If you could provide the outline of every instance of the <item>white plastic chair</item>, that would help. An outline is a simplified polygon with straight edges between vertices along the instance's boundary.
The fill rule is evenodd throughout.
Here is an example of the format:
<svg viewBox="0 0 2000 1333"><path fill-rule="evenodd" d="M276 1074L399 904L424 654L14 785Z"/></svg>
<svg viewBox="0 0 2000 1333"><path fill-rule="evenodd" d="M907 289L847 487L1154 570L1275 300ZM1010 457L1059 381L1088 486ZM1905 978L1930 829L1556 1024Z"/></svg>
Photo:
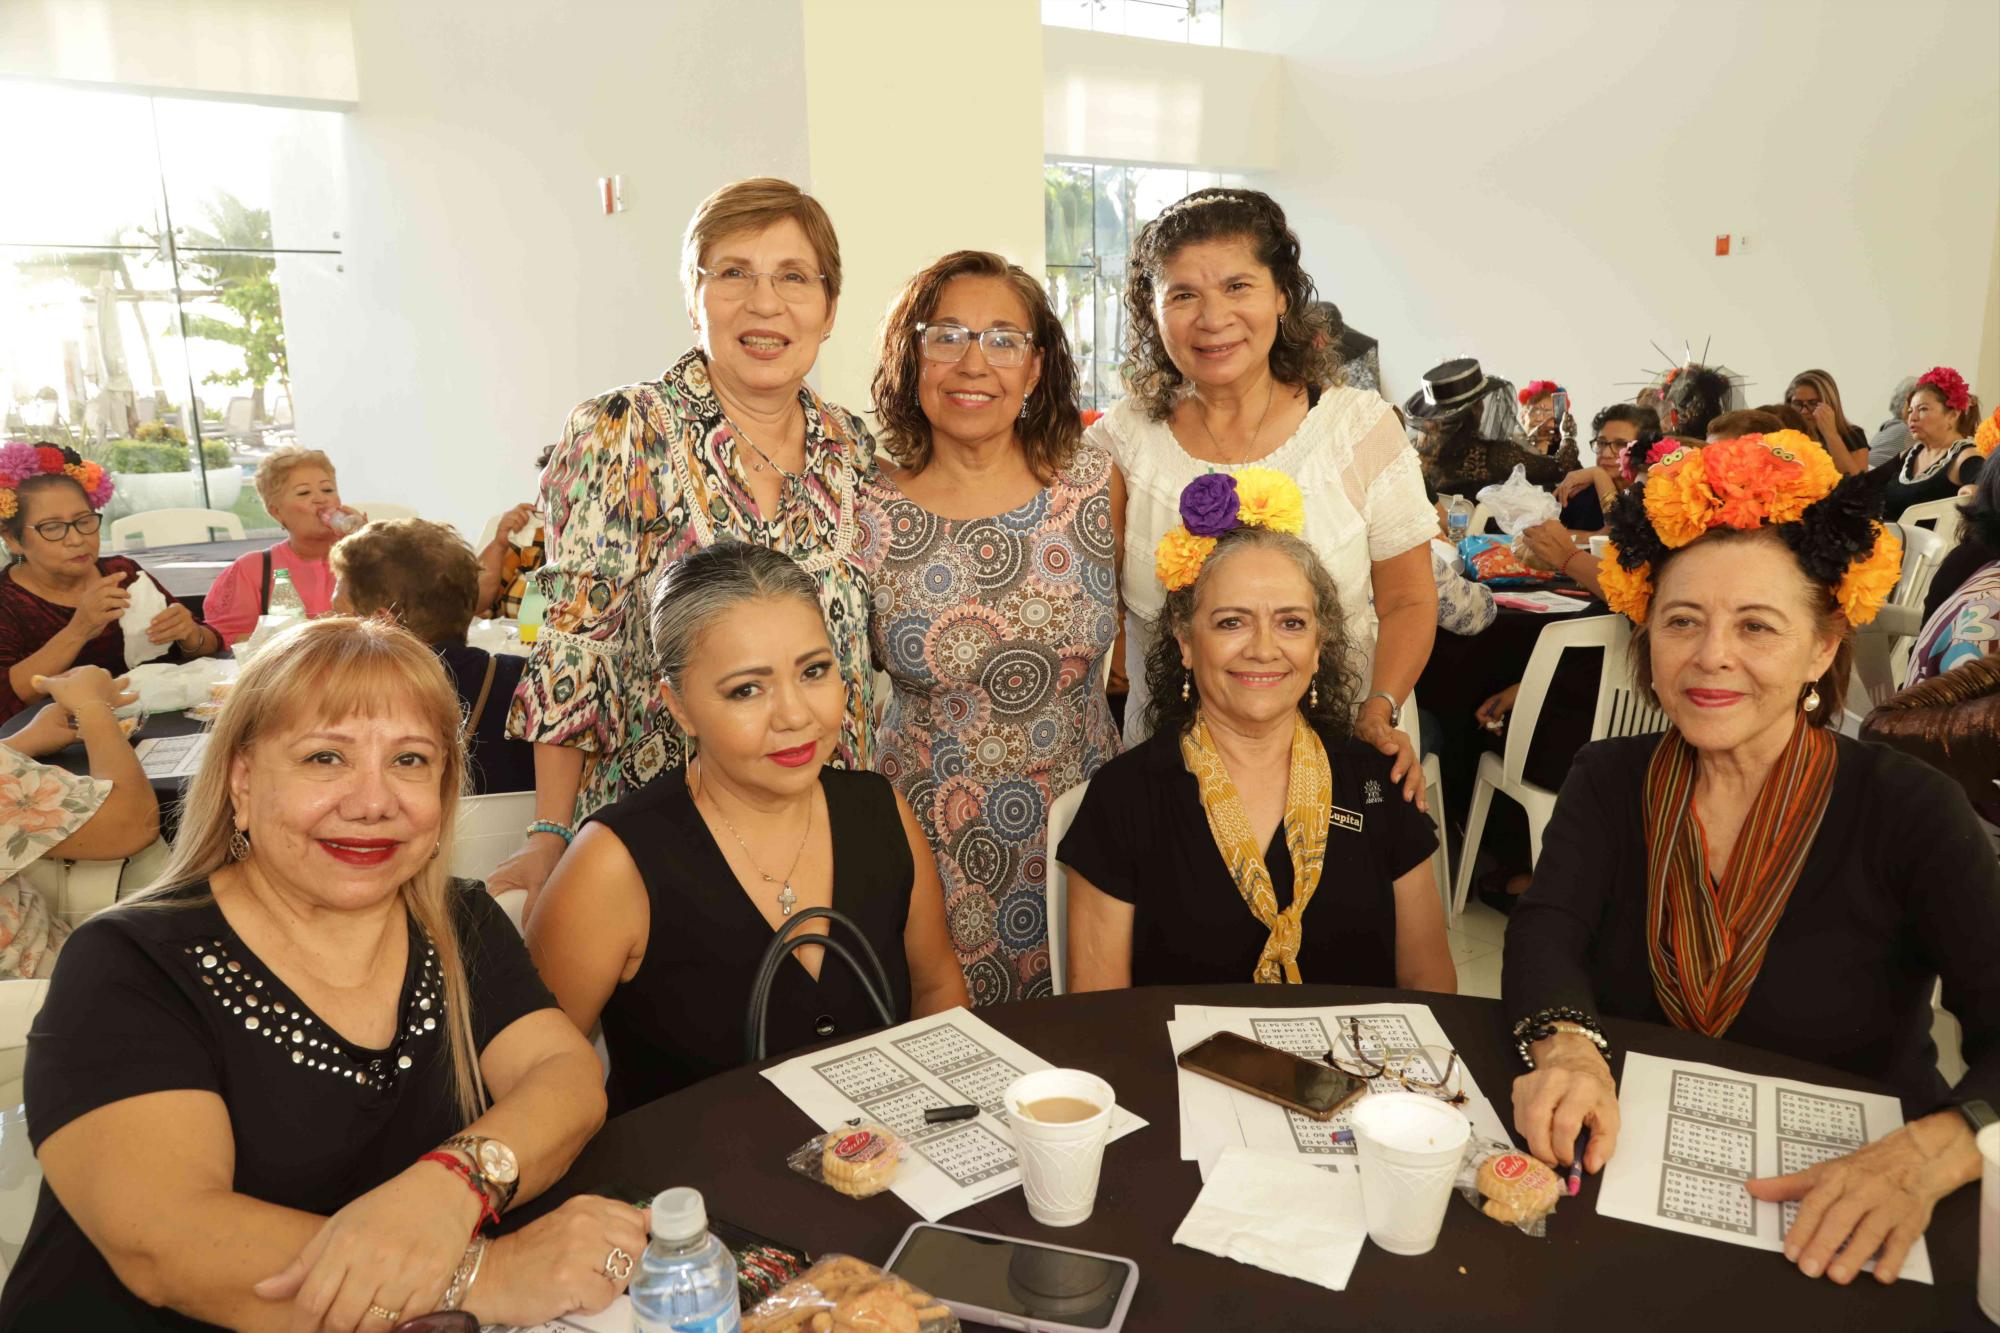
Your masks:
<svg viewBox="0 0 2000 1333"><path fill-rule="evenodd" d="M1959 508L1963 501L1954 496L1910 506L1903 510L1897 521L1906 533L1921 525L1930 524L1928 530L1936 535L1946 551L1957 544L1963 523Z"/></svg>
<svg viewBox="0 0 2000 1333"><path fill-rule="evenodd" d="M246 536L241 519L233 512L200 508L169 508L142 512L115 520L111 527L111 550L116 551L182 544L204 543L225 539L241 540Z"/></svg>
<svg viewBox="0 0 2000 1333"><path fill-rule="evenodd" d="M1416 698L1413 693L1403 704L1401 712L1403 728L1422 757L1421 768L1425 784L1426 801L1438 841L1432 860L1434 882L1448 919L1452 909L1451 897L1452 885L1447 823L1444 811L1444 798L1439 760L1436 754L1423 755L1420 717Z"/></svg>
<svg viewBox="0 0 2000 1333"><path fill-rule="evenodd" d="M1046 895L1046 916L1053 994L1061 995L1067 992L1066 966L1067 962L1067 868L1058 860L1058 849L1080 806L1089 785L1087 781L1061 794L1051 805L1048 824Z"/></svg>
<svg viewBox="0 0 2000 1333"><path fill-rule="evenodd" d="M460 800L457 827L451 862L452 876L484 882L498 865L522 846L527 826L535 819L535 795L532 791L467 797Z"/></svg>
<svg viewBox="0 0 2000 1333"><path fill-rule="evenodd" d="M1661 732L1668 726L1664 713L1644 697L1631 680L1628 666L1630 629L1622 616L1602 615L1543 626L1525 671L1506 734L1503 755L1481 754L1455 883L1452 916L1464 912L1485 821L1496 789L1521 805L1529 823L1531 864L1539 860L1543 834L1555 806L1557 793L1527 781L1523 772L1556 667L1564 649L1602 647L1603 658L1590 734L1591 740Z"/></svg>
<svg viewBox="0 0 2000 1333"><path fill-rule="evenodd" d="M348 501L348 506L367 515L370 521L382 521L400 519L415 518L420 516L414 508L390 502L368 502Z"/></svg>
<svg viewBox="0 0 2000 1333"><path fill-rule="evenodd" d="M1921 608L1947 546L1946 541L1935 532L1909 525L1907 510L1902 525L1903 557L1899 580L1889 599L1889 604Z"/></svg>
<svg viewBox="0 0 2000 1333"><path fill-rule="evenodd" d="M54 918L74 928L90 916L155 881L166 864L170 849L165 841L159 839L130 858L106 860L66 860L45 856L20 871L23 881L41 895Z"/></svg>
<svg viewBox="0 0 2000 1333"><path fill-rule="evenodd" d="M45 979L13 979L0 981L0 1279L6 1275L22 1249L38 1199L42 1172L28 1139L26 1119L21 1106L24 1096L23 1078L28 1030L45 997L50 983Z"/></svg>

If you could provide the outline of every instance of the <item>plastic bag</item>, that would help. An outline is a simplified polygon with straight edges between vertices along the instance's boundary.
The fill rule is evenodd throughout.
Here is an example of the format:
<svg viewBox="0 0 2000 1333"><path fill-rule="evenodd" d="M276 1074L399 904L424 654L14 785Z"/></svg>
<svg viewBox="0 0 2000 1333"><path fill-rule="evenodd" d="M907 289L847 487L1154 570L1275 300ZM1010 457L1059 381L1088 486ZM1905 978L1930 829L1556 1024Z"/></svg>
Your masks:
<svg viewBox="0 0 2000 1333"><path fill-rule="evenodd" d="M1536 568L1523 561L1515 548L1514 539L1498 533L1468 536L1457 545L1465 577L1491 587L1528 586L1549 582L1556 578L1553 573Z"/></svg>
<svg viewBox="0 0 2000 1333"><path fill-rule="evenodd" d="M1541 522L1560 517L1561 510L1552 493L1528 481L1523 465L1516 465L1506 481L1483 488L1477 494L1478 502L1485 506L1493 519L1508 536L1512 537Z"/></svg>
<svg viewBox="0 0 2000 1333"><path fill-rule="evenodd" d="M960 1321L943 1303L904 1280L863 1261L837 1253L824 1258L743 1316L742 1333L962 1333Z"/></svg>
<svg viewBox="0 0 2000 1333"><path fill-rule="evenodd" d="M1488 1216L1538 1239L1546 1236L1546 1221L1564 1193L1564 1183L1551 1167L1506 1143L1475 1138L1468 1146L1455 1184L1461 1196Z"/></svg>
<svg viewBox="0 0 2000 1333"><path fill-rule="evenodd" d="M908 1147L905 1141L891 1130L872 1122L854 1120L827 1133L813 1137L786 1158L791 1169L852 1197L868 1198L889 1188L895 1181Z"/></svg>

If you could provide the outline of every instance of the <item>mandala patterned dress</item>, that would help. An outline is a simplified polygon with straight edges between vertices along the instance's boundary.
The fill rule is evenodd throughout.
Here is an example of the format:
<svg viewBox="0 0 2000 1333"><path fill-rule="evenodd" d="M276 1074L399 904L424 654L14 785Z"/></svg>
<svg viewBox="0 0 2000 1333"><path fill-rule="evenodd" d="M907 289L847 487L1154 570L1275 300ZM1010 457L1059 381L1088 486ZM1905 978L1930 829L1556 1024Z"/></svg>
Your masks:
<svg viewBox="0 0 2000 1333"><path fill-rule="evenodd" d="M857 417L800 387L806 430L806 467L785 480L777 512L768 522L759 516L745 480L747 474L700 351L690 351L659 380L614 390L574 408L542 479L542 507L549 521L546 561L534 574L550 605L510 710L507 734L533 742L581 748L589 753L574 815L578 821L686 760L686 745L660 697L647 620L654 574L691 551L729 536L786 553L814 575L849 696L833 763L841 767L868 768L872 754L873 676L868 657L868 581L855 552L856 514L862 480L873 472L873 438Z"/></svg>
<svg viewBox="0 0 2000 1333"><path fill-rule="evenodd" d="M1050 487L1016 509L984 520L951 520L926 511L879 474L865 486L856 548L875 586L871 641L893 687L875 761L913 807L934 848L953 941L975 1005L1050 994L1046 896L1048 808L1056 797L1086 780L1118 751L1118 735L1104 692L1103 667L1117 630L1109 455L1085 445Z"/></svg>

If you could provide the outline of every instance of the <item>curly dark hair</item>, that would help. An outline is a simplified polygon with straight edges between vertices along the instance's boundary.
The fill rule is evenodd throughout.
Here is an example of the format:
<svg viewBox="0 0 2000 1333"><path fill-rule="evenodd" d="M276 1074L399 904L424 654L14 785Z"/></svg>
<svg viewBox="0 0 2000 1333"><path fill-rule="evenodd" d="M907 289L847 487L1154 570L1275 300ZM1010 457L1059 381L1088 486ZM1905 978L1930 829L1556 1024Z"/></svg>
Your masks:
<svg viewBox="0 0 2000 1333"><path fill-rule="evenodd" d="M1301 245L1279 205L1268 195L1255 190L1212 188L1195 191L1162 211L1134 238L1124 298L1127 314L1126 350L1121 372L1128 388L1155 421L1168 418L1186 379L1167 354L1154 311L1155 290L1167 262L1188 245L1225 239L1247 240L1258 262L1268 268L1287 301L1269 357L1270 372L1278 382L1303 389L1339 383L1337 340L1343 330L1327 303L1319 302L1315 285L1301 264Z"/></svg>
<svg viewBox="0 0 2000 1333"><path fill-rule="evenodd" d="M1612 403L1600 409L1592 419L1592 434L1600 434L1607 423L1618 422L1632 425L1641 437L1651 434L1652 440L1647 443L1657 442L1660 434L1660 423L1658 413L1653 408L1633 403Z"/></svg>
<svg viewBox="0 0 2000 1333"><path fill-rule="evenodd" d="M911 279L888 311L881 328L879 364L871 386L875 412L883 425L882 443L898 464L919 473L930 463L933 446L931 426L917 398L923 365L917 325L934 317L944 286L957 277L983 277L1006 281L1027 309L1033 346L1042 357L1041 376L1026 400L1027 416L1016 423L1016 436L1029 466L1045 482L1051 481L1071 460L1082 437L1081 415L1076 399L1077 371L1063 328L1040 282L1019 266L992 252L962 250L945 255Z"/></svg>
<svg viewBox="0 0 2000 1333"><path fill-rule="evenodd" d="M1144 665L1150 697L1145 718L1150 733L1182 735L1192 726L1201 699L1198 683L1181 663L1179 637L1190 631L1202 588L1233 552L1256 546L1281 551L1294 561L1312 585L1315 618L1321 630L1318 665L1312 683L1317 686L1317 707L1310 689L1299 698L1299 711L1318 729L1340 739L1350 735L1361 678L1351 658L1344 617L1335 584L1311 546L1297 536L1266 528L1240 527L1220 536L1193 584L1167 593L1158 621L1157 631ZM1184 681L1189 685L1189 697L1183 701L1180 690Z"/></svg>

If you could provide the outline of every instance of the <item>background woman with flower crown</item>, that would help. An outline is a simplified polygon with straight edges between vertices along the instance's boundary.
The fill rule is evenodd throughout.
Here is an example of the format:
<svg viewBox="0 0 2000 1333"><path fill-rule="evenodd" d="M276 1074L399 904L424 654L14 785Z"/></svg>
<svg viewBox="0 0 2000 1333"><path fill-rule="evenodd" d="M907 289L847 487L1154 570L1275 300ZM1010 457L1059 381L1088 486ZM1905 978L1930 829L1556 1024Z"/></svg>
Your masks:
<svg viewBox="0 0 2000 1333"><path fill-rule="evenodd" d="M856 548L874 583L871 641L894 690L878 738L877 765L913 807L935 851L953 943L975 1005L1050 994L1046 893L1048 809L1056 797L1091 778L1118 751L1118 734L1106 697L1103 666L1116 634L1119 476L1103 450L1082 444L1074 364L1060 324L1039 281L998 255L964 250L943 257L910 281L886 318L873 396L891 466L864 487Z"/></svg>
<svg viewBox="0 0 2000 1333"><path fill-rule="evenodd" d="M1438 528L1415 453L1390 407L1377 393L1340 384L1326 313L1300 260L1300 245L1276 201L1256 190L1212 189L1195 192L1164 210L1135 238L1125 294L1129 347L1123 371L1130 393L1085 435L1113 455L1128 487L1123 578L1127 664L1144 663L1153 644L1165 591L1152 570L1155 546L1177 523L1181 493L1197 476L1259 465L1291 476L1306 496L1303 535L1333 579L1346 620L1343 637L1363 686L1354 734L1384 753L1396 754L1395 776L1411 799L1420 785L1414 747L1394 723L1430 652L1436 629L1436 595L1427 546ZM1132 684L1124 723L1128 746L1146 737L1148 689L1142 670L1127 669Z"/></svg>
<svg viewBox="0 0 2000 1333"><path fill-rule="evenodd" d="M1909 755L1838 735L1853 628L1871 621L1898 580L1901 545L1876 519L1882 474L1841 475L1824 449L1801 433L1785 431L1675 450L1614 505L1601 578L1608 603L1634 621L1632 656L1639 685L1667 714L1669 731L1586 745L1563 784L1531 886L1511 913L1504 950L1503 999L1527 1072L1514 1085L1515 1126L1537 1157L1567 1164L1586 1125L1585 1167L1600 1170L1618 1147L1619 1107L1600 1016L1674 1025L1835 1067L1895 1087L1916 1118L1868 1147L1792 1174L1748 1180L1753 1198L1800 1204L1785 1250L1807 1276L1850 1282L1872 1256L1877 1281L1892 1281L1938 1199L1978 1175L1971 1131L1951 1103L2000 1097L2000 877L1982 826L1955 781ZM1931 997L1941 979L1944 1005L1962 1022L1968 1073L1950 1089L1937 1069Z"/></svg>
<svg viewBox="0 0 2000 1333"><path fill-rule="evenodd" d="M223 648L220 634L200 622L132 559L120 556L101 557L101 509L111 498L112 482L97 464L85 462L71 450L17 443L0 446L0 533L15 561L0 576L0 718L8 718L44 695L33 681L81 666L100 667L119 677L127 670L124 635L118 623L131 602L130 585L144 577L167 602L145 627L148 642L169 645L177 660L214 654Z"/></svg>
<svg viewBox="0 0 2000 1333"><path fill-rule="evenodd" d="M1961 486L1975 482L1985 457L1976 450L1973 436L1979 424L1979 405L1962 376L1949 367L1935 367L1921 376L1905 407L1905 420L1912 442L1896 462L1885 493L1884 518L1894 521L1910 506L1955 496Z"/></svg>

